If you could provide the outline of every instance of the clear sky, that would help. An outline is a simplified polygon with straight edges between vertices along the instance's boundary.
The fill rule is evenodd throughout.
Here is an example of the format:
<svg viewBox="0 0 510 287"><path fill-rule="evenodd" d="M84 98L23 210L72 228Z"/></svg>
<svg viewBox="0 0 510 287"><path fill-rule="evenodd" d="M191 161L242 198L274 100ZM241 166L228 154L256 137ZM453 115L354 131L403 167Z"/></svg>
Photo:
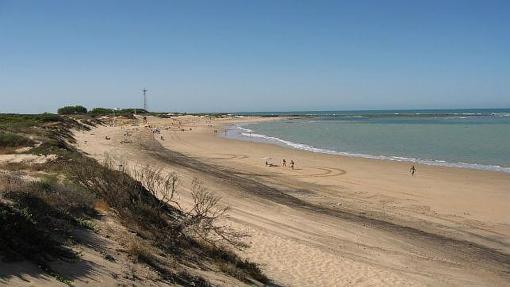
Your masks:
<svg viewBox="0 0 510 287"><path fill-rule="evenodd" d="M153 111L263 111L318 110L510 107L510 1L429 0L419 1L286 1L282 0L256 1L125 1L92 0L74 1L48 1L0 0L0 112L32 112L55 111L57 107L70 104L82 104L88 107L130 107L143 105L141 91L144 87L149 90L149 108Z"/></svg>

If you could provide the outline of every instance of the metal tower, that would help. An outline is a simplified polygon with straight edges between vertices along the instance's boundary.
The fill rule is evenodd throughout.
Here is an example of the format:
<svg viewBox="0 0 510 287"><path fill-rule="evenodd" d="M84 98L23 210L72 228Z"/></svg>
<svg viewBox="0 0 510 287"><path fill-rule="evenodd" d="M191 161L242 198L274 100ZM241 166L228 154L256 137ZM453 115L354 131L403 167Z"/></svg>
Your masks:
<svg viewBox="0 0 510 287"><path fill-rule="evenodd" d="M147 98L146 93L148 90L144 88L142 91L143 91L144 103L144 110L147 111L148 111L147 102Z"/></svg>

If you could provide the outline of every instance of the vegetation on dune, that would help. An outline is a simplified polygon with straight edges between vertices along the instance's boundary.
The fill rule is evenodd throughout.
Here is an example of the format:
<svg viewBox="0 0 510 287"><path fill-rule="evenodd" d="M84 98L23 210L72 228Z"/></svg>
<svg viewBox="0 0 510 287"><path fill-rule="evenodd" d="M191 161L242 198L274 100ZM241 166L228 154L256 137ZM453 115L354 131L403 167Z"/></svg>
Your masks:
<svg viewBox="0 0 510 287"><path fill-rule="evenodd" d="M61 116L53 114L46 113L44 114L0 114L0 130L16 132L24 132L31 133L33 130L29 128L40 127L45 124L56 123L64 120Z"/></svg>
<svg viewBox="0 0 510 287"><path fill-rule="evenodd" d="M178 179L175 174L165 174L158 170L146 167L140 170L127 170L124 163L119 165L107 159L104 165L100 165L89 159L84 159L80 162L74 162L66 167L72 180L80 184L84 188L93 192L105 200L110 207L116 212L124 225L140 237L131 241L129 250L135 257L151 266L163 274L172 274L172 270L167 268L163 260L154 254L162 253L172 255L179 260L198 263L209 261L214 264L218 265L220 271L224 272L228 270L227 274L243 281L256 280L267 284L269 280L255 264L241 259L226 246L241 248L246 247L242 239L247 236L219 223L219 219L225 215L228 208L219 204L220 199L203 187L199 181L195 180L191 193L193 201L192 207L188 210L181 208L175 198ZM142 241L150 242L150 248L141 243ZM116 166L120 166L120 170L115 170Z"/></svg>
<svg viewBox="0 0 510 287"><path fill-rule="evenodd" d="M232 114L228 113L197 113L175 112L170 113L158 112L150 112L142 108L131 108L117 109L101 107L97 107L92 109L88 111L84 107L80 106L67 106L59 109L57 114L66 115L80 115L82 116L87 115L91 117L110 116L116 115L117 116L131 116L135 114L156 116L164 118L178 116L192 115L197 116L207 116L213 118L222 118L232 116Z"/></svg>
<svg viewBox="0 0 510 287"><path fill-rule="evenodd" d="M63 115L84 114L88 113L87 112L87 110L85 107L78 105L75 106L65 106L58 109L58 114Z"/></svg>
<svg viewBox="0 0 510 287"><path fill-rule="evenodd" d="M119 164L108 159L102 164L83 155L70 144L74 142L71 129L88 129L99 122L86 115L64 116L49 115L0 115L0 132L14 139L8 142L22 142L26 135L34 136L40 144L28 152L36 154L56 154L58 159L42 164L26 165L22 164L5 165L0 168L26 169L43 171L51 175L34 182L28 182L7 173L0 174L0 258L12 260L30 260L41 266L43 271L69 284L69 280L52 271L48 263L53 260L73 260L78 257L70 248L74 243L73 230L77 229L94 231L95 226L92 222L97 219L95 206L101 201L131 233L123 244L133 260L146 264L161 274L163 279L173 283L192 286L211 286L205 279L189 274L185 268L176 269L175 262L187 266L193 265L203 269L212 269L247 282L270 283L269 279L263 274L256 264L241 259L230 248L245 248L243 239L245 235L219 223L229 209L221 205L220 199L206 189L198 180L194 181L191 196L194 203L190 209L181 208L176 199L179 181L177 176L147 167L141 170L128 170L123 162Z"/></svg>
<svg viewBox="0 0 510 287"><path fill-rule="evenodd" d="M94 108L88 112L90 113L88 114L99 115L112 115L115 111L114 109L106 108Z"/></svg>
<svg viewBox="0 0 510 287"><path fill-rule="evenodd" d="M53 238L54 233L41 227L39 218L34 217L30 211L26 209L19 209L0 201L0 253L4 260L10 261L28 259L40 265L45 263L48 259L57 258L73 258L74 254L59 241Z"/></svg>
<svg viewBox="0 0 510 287"><path fill-rule="evenodd" d="M41 270L63 282L70 283L68 279L53 271L49 263L55 260L73 261L78 259L78 255L71 249L70 242L74 242L73 231L77 229L91 228L90 220L95 214L93 207L94 200L91 194L70 186L59 184L55 181L28 182L14 176L3 174L0 178L0 234L0 255L3 260L9 262L24 260L31 261L41 268Z"/></svg>
<svg viewBox="0 0 510 287"><path fill-rule="evenodd" d="M130 108L124 109L117 109L117 110L109 108L105 108L97 107L99 108L95 108L88 112L89 115L94 116L102 116L106 115L110 116L114 114L116 115L120 115L122 116L135 114L135 112L138 114L148 114L147 110L141 109Z"/></svg>
<svg viewBox="0 0 510 287"><path fill-rule="evenodd" d="M33 141L30 139L24 136L9 132L4 132L0 130L0 148L13 147L29 146L33 145Z"/></svg>

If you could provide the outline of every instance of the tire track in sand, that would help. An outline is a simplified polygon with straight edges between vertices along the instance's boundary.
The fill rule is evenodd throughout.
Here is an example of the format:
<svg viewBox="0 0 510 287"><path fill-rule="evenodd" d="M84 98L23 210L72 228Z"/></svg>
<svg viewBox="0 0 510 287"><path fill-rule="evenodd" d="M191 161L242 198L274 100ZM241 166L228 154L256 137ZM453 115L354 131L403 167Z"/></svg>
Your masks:
<svg viewBox="0 0 510 287"><path fill-rule="evenodd" d="M345 170L337 168L323 167L319 167L321 168L314 167L314 169L322 171L323 172L318 173L308 174L299 175L296 177L330 177L339 176L343 175L347 173Z"/></svg>
<svg viewBox="0 0 510 287"><path fill-rule="evenodd" d="M228 154L215 154L215 156L211 157L207 157L207 159L220 160L240 160L248 158L248 156L246 155Z"/></svg>

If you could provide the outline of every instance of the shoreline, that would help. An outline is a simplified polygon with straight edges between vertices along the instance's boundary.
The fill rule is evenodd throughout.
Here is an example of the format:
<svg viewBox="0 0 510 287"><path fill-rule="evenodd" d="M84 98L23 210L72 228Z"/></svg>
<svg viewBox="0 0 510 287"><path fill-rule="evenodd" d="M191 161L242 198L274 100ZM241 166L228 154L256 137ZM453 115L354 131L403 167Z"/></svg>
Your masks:
<svg viewBox="0 0 510 287"><path fill-rule="evenodd" d="M302 156L306 158L305 162L309 161L310 168L321 168L316 166L324 161L327 161L334 165L338 163L355 167L357 175L365 177L364 173L369 174L374 174L374 181L378 181L378 177L388 176L388 178L401 177L412 178L409 172L410 162L385 159L380 159L360 157L337 154L322 153L299 149L272 143L263 142L225 137L220 134L215 135L201 134L207 138L211 137L220 139L222 146L225 141L233 143L230 146L246 145L245 149L256 151L262 150L267 151L271 158L276 158L273 154L288 154L298 158ZM426 177L427 182L433 178L440 178L445 180L445 185L449 180L459 184L469 190L464 181L469 177L476 187L481 186L473 182L485 182L490 186L489 182L496 182L497 184L494 190L501 194L504 199L510 201L510 192L505 193L500 184L501 181L507 182L510 187L510 174L505 172L490 170L450 166L415 163L415 165L418 170L415 177L420 179ZM267 121L267 118L262 118L252 117L249 121L235 119L224 123L219 123L219 128L223 128L229 125L252 123ZM499 209L500 215L497 221L508 225L505 232L510 232L510 215L503 212L504 206L510 207L510 205L500 202ZM259 157L261 167L265 157ZM302 166L302 160L299 160L295 163ZM399 178L394 180L400 181L403 179ZM441 191L438 187L438 195ZM448 189L453 189L450 187L444 187ZM481 194L480 201L484 195ZM276 162L278 166L281 163Z"/></svg>
<svg viewBox="0 0 510 287"><path fill-rule="evenodd" d="M510 167L505 167L498 165L492 165L475 163L455 162L450 162L442 160L427 159L413 158L401 156L375 155L359 153L352 153L320 148L306 144L291 141L281 138L257 133L242 125L256 123L259 121L255 120L254 121L244 122L242 121L234 124L222 126L222 128L232 127L227 130L233 130L238 129L241 131L235 135L217 135L224 138L259 143L267 143L292 149L305 151L322 154L334 155L344 157L359 158L395 162L403 162L411 164L418 164L430 166L465 169L493 172L506 174L510 174ZM283 118L275 118L275 120L294 119L294 117L285 117ZM265 122L261 120L260 122Z"/></svg>

